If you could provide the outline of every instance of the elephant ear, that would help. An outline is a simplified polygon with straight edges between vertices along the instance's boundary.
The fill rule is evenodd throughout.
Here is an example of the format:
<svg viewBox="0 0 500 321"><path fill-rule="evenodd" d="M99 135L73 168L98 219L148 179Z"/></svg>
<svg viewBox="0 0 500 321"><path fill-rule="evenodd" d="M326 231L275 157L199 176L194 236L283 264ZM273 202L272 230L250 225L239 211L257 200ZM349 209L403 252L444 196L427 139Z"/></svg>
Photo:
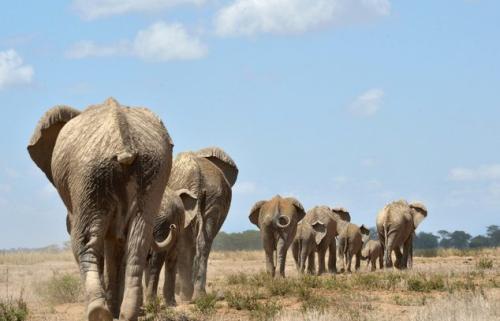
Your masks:
<svg viewBox="0 0 500 321"><path fill-rule="evenodd" d="M53 151L58 135L63 126L72 119L80 114L80 111L67 106L56 106L47 111L40 120L32 136L27 148L31 158L35 163L45 174L51 183L53 183L51 164Z"/></svg>
<svg viewBox="0 0 500 321"><path fill-rule="evenodd" d="M316 245L317 244L318 246L326 235L327 230L325 224L319 221L316 221L311 225L314 231Z"/></svg>
<svg viewBox="0 0 500 321"><path fill-rule="evenodd" d="M216 147L210 147L199 150L196 154L197 156L205 158L212 162L216 166L222 171L226 179L232 188L235 184L238 174L238 168L233 160L225 151L220 148Z"/></svg>
<svg viewBox="0 0 500 321"><path fill-rule="evenodd" d="M342 220L346 222L350 222L351 220L350 213L344 208L340 207L338 208L332 208L332 212L335 213L333 214Z"/></svg>
<svg viewBox="0 0 500 321"><path fill-rule="evenodd" d="M418 202L414 202L410 204L409 205L412 211L413 224L415 229L419 226L419 225L427 216L428 211L427 210L426 206L422 203Z"/></svg>
<svg viewBox="0 0 500 321"><path fill-rule="evenodd" d="M255 203L250 212L249 218L250 222L259 227L259 216L261 208L266 202L267 201L260 201Z"/></svg>
<svg viewBox="0 0 500 321"><path fill-rule="evenodd" d="M184 224L184 228L187 228L191 223L196 216L196 214L198 211L198 200L196 196L190 191L187 189L181 189L176 191L176 193L180 198L182 201L184 207L185 213Z"/></svg>
<svg viewBox="0 0 500 321"><path fill-rule="evenodd" d="M360 228L360 233L365 235L369 235L370 234L370 230L363 225L361 225Z"/></svg>
<svg viewBox="0 0 500 321"><path fill-rule="evenodd" d="M304 217L306 214L306 213L303 206L302 205L296 198L288 197L290 198L287 198L293 205L296 209L298 214L297 221L301 221Z"/></svg>

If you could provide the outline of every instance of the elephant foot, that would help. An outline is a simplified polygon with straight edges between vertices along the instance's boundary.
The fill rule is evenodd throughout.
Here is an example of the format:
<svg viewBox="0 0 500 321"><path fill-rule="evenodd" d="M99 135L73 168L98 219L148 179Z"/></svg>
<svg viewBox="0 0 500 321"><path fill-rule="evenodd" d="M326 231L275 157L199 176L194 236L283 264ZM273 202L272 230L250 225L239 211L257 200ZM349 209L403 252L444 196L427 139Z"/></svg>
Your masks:
<svg viewBox="0 0 500 321"><path fill-rule="evenodd" d="M201 298L206 295L206 291L201 289L199 290L195 290L192 298L192 301L196 301L196 300Z"/></svg>
<svg viewBox="0 0 500 321"><path fill-rule="evenodd" d="M87 308L87 316L89 321L112 321L113 319L111 312L108 309L105 304L105 303L104 299L98 299L89 303L89 304Z"/></svg>
<svg viewBox="0 0 500 321"><path fill-rule="evenodd" d="M176 299L167 299L165 303L167 307L176 307L177 305L176 301L174 300Z"/></svg>

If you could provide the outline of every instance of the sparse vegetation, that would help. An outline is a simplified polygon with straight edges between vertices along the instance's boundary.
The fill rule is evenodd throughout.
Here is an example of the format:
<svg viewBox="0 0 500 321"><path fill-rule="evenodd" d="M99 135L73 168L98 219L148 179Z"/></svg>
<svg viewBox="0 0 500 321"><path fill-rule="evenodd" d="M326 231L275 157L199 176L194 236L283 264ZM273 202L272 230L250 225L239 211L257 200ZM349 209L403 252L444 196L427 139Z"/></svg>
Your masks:
<svg viewBox="0 0 500 321"><path fill-rule="evenodd" d="M53 305L58 304L80 302L83 288L79 276L68 273L61 273L61 274L54 272L53 276L48 280L37 283L35 287L38 294L48 303Z"/></svg>
<svg viewBox="0 0 500 321"><path fill-rule="evenodd" d="M21 295L18 299L14 299L10 298L6 299L0 299L0 321L23 321L27 319L28 313L28 307Z"/></svg>
<svg viewBox="0 0 500 321"><path fill-rule="evenodd" d="M216 309L216 304L218 300L216 294L212 293L208 293L204 295L195 300L194 303L195 311L205 315L214 313Z"/></svg>
<svg viewBox="0 0 500 321"><path fill-rule="evenodd" d="M493 261L494 260L483 257L481 258L480 258L476 265L477 268L480 269L484 270L485 269L492 269L493 267Z"/></svg>

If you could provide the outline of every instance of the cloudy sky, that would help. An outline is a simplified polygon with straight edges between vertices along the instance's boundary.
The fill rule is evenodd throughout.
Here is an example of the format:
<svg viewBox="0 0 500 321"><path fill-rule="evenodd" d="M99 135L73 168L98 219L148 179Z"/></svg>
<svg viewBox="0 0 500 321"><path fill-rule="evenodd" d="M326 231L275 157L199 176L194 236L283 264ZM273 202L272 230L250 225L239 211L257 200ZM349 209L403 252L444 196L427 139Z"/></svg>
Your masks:
<svg viewBox="0 0 500 321"><path fill-rule="evenodd" d="M0 248L44 246L66 240L64 207L50 184L29 158L25 147L38 120L49 107L63 103L81 109L114 96L125 105L150 107L164 120L175 142L175 152L217 145L225 149L241 168L232 207L223 229L230 232L253 228L247 218L252 203L279 194L296 196L306 208L322 204L349 207L355 222L374 225L376 212L389 201L402 198L425 201L430 215L420 228L427 231L464 229L474 234L483 233L488 224L500 224L500 13L500 2L495 0L411 1L377 0L114 0L34 1L3 2L0 11L0 106L3 121L0 130Z"/></svg>

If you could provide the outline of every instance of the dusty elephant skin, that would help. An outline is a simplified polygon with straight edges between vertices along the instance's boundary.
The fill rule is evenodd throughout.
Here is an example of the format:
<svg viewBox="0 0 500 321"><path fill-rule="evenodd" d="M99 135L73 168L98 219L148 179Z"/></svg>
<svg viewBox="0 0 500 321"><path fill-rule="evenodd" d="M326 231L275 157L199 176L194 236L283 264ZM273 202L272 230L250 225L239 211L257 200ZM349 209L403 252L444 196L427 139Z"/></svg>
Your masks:
<svg viewBox="0 0 500 321"><path fill-rule="evenodd" d="M382 246L379 240L368 240L363 246L361 253L361 260L367 260L367 266L371 266L371 271L376 271L376 263L378 258L379 264L379 268L383 270L383 251Z"/></svg>
<svg viewBox="0 0 500 321"><path fill-rule="evenodd" d="M143 108L124 108L111 98L101 105L92 106L81 112L66 106L54 107L43 116L34 132L28 148L30 156L56 188L68 211L67 226L71 236L72 251L79 266L88 301L87 319L91 321L112 320L114 315L122 320L137 320L140 305L142 301L142 275L148 249L153 246L158 249L168 246L167 242L160 244L153 243L153 219L158 211L171 168L172 156L172 143L167 131L156 115Z"/></svg>
<svg viewBox="0 0 500 321"><path fill-rule="evenodd" d="M285 277L285 269L286 257L288 249L292 243L296 234L298 222L305 216L305 212L300 202L294 198L283 198L278 195L270 200L257 202L252 208L248 219L254 224L259 227L266 256L266 269L268 273L274 277L275 275L276 264L279 263L279 270L280 276ZM276 252L278 257L275 263L274 254Z"/></svg>
<svg viewBox="0 0 500 321"><path fill-rule="evenodd" d="M193 195L187 190L172 191L168 186L165 191L159 212L154 222L154 237L156 241L161 242L166 235L172 235L175 241L171 243L171 247L161 252L151 249L149 253L146 267L144 272L145 276L146 290L146 298L148 302L152 302L156 299L159 279L162 267L165 265L165 272L163 291L164 301L169 306L175 306L175 286L177 267L177 261L180 243L177 239L184 231L185 216L183 200L189 202L194 199Z"/></svg>
<svg viewBox="0 0 500 321"><path fill-rule="evenodd" d="M355 257L355 269L357 270L360 268L362 244L367 241L369 237L369 230L364 225L358 226L340 219L338 225L339 234L337 239L338 241L338 255L342 262L342 271L351 272L352 258Z"/></svg>
<svg viewBox="0 0 500 321"><path fill-rule="evenodd" d="M220 229L229 211L232 195L232 187L236 181L238 173L238 168L230 156L221 149L216 147L212 147L193 152L186 152L178 154L173 163L171 175L167 186L175 191L187 190L192 197L184 198L185 216L184 232L179 237L179 252L183 254L178 257L178 269L181 299L187 301L205 294L206 279L208 259L213 241Z"/></svg>
<svg viewBox="0 0 500 321"><path fill-rule="evenodd" d="M315 253L318 252L318 270L317 274L320 275L326 272L325 261L326 252L329 250L328 270L331 273L336 273L336 245L335 238L337 235L337 223L331 214L331 209L326 206L318 206L309 210L303 219L298 223L297 234L293 243L292 250L298 271L304 274L306 263L308 264L307 271L311 274L315 274Z"/></svg>
<svg viewBox="0 0 500 321"><path fill-rule="evenodd" d="M422 203L409 203L403 200L399 200L391 203L385 206L378 214L376 221L378 235L384 250L384 266L388 268L393 266L391 254L394 250L396 257L396 261L394 266L399 269L411 268L413 255L413 234L418 226L427 216L427 209ZM403 247L403 253L401 253L401 247Z"/></svg>

